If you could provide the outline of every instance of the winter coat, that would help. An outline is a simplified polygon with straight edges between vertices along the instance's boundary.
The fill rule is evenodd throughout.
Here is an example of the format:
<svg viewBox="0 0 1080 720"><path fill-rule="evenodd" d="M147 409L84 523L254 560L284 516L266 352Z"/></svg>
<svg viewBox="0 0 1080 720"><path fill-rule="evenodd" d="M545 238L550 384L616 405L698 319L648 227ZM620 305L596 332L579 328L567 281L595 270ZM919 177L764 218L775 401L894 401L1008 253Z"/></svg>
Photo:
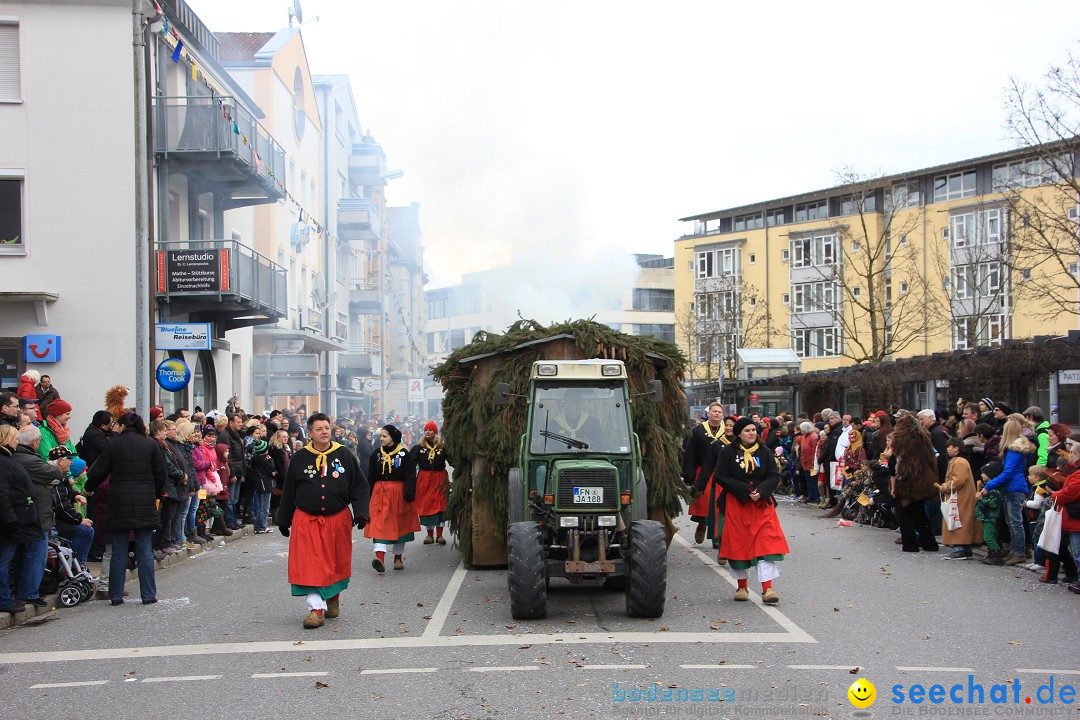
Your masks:
<svg viewBox="0 0 1080 720"><path fill-rule="evenodd" d="M905 507L913 502L923 501L938 495L934 485L937 479L934 475L930 474L926 477L911 477L905 474L903 458L895 455L889 458L888 467L891 474L895 476L894 493L897 500Z"/></svg>
<svg viewBox="0 0 1080 720"><path fill-rule="evenodd" d="M86 462L88 468L92 466L104 450L107 442L112 434L107 432L96 426L91 425L86 428L82 437L76 447L78 456Z"/></svg>
<svg viewBox="0 0 1080 720"><path fill-rule="evenodd" d="M230 478L234 477L238 481L243 480L245 476L244 447L244 440L238 433L234 433L231 429L225 428L219 435L217 439L218 444L226 444L230 448L227 476L221 477L223 484L228 484Z"/></svg>
<svg viewBox="0 0 1080 720"><path fill-rule="evenodd" d="M190 494L198 489L196 485L197 470L194 465L192 453L193 447L190 443L185 443L178 440L172 440L166 439L167 446L173 451L173 456L178 460L182 470L187 476L187 481L182 487L178 487L180 497L183 498L185 494Z"/></svg>
<svg viewBox="0 0 1080 720"><path fill-rule="evenodd" d="M27 471L33 484L33 491L35 506L38 512L39 520L43 531L51 530L55 524L53 501L52 486L62 481L62 475L56 467L42 460L32 448L19 444L12 458L17 462Z"/></svg>
<svg viewBox="0 0 1080 720"><path fill-rule="evenodd" d="M108 477L109 483L107 520L109 531L117 531L159 527L159 514L156 503L163 493L166 480L166 465L164 455L156 442L130 427L110 440L101 456L90 470L86 489L93 492Z"/></svg>
<svg viewBox="0 0 1080 720"><path fill-rule="evenodd" d="M39 430L41 435L41 441L38 447L37 452L42 459L47 461L51 450L59 445L56 436L46 422L42 422L39 426ZM78 455L74 444L69 437L68 441L64 445L74 455Z"/></svg>
<svg viewBox="0 0 1080 720"><path fill-rule="evenodd" d="M983 460L984 464L989 462L1001 460L999 444L1000 446L1001 435L994 435L983 445Z"/></svg>
<svg viewBox="0 0 1080 720"><path fill-rule="evenodd" d="M1027 455L1032 449L1032 443L1021 437L1011 443L1004 456L1004 470L996 477L991 479L985 486L986 490L1000 489L1006 492L1016 492L1027 493L1029 488L1026 479L1026 467Z"/></svg>
<svg viewBox="0 0 1080 720"><path fill-rule="evenodd" d="M42 540L44 531L41 525L34 499L33 483L24 467L12 458L12 451L5 447L0 447L0 543L18 543Z"/></svg>
<svg viewBox="0 0 1080 720"><path fill-rule="evenodd" d="M216 469L217 458L215 449L201 443L192 448L192 456L196 472L198 487L201 488L207 484L207 475L209 471Z"/></svg>
<svg viewBox="0 0 1080 720"><path fill-rule="evenodd" d="M1062 489L1053 493L1051 497L1062 511L1062 531L1067 532L1080 533L1080 469L1068 475Z"/></svg>
<svg viewBox="0 0 1080 720"><path fill-rule="evenodd" d="M39 408L43 416L47 413L48 404L60 398L55 386L51 387L47 390L43 390L39 384L35 388Z"/></svg>
<svg viewBox="0 0 1080 720"><path fill-rule="evenodd" d="M275 465L271 457L267 451L263 453L253 453L251 460L251 466L249 471L248 478L254 483L254 492L265 493L270 493L275 486Z"/></svg>
<svg viewBox="0 0 1080 720"><path fill-rule="evenodd" d="M949 498L953 489L957 493L958 509L962 527L954 531L949 530L946 523L942 523L942 542L946 545L977 545L983 541L981 524L976 521L974 513L976 490L971 468L967 460L961 457L950 459L942 492L945 499Z"/></svg>
<svg viewBox="0 0 1080 720"><path fill-rule="evenodd" d="M939 482L943 481L946 475L949 458L946 449L950 436L946 428L937 421L929 430L931 442L937 454L936 459L938 470L938 478Z"/></svg>
<svg viewBox="0 0 1080 720"><path fill-rule="evenodd" d="M75 492L66 479L53 487L53 497L56 527L57 531L61 533L70 532L74 526L82 523L83 517L73 505Z"/></svg>
<svg viewBox="0 0 1080 720"><path fill-rule="evenodd" d="M274 464L274 469L277 473L274 477L274 487L279 490L283 487L285 477L287 472L289 461L288 453L285 448L279 448L272 445L268 448L268 452Z"/></svg>
<svg viewBox="0 0 1080 720"><path fill-rule="evenodd" d="M798 442L799 448L799 455L801 468L806 471L812 471L815 464L818 440L816 432L811 433L799 436Z"/></svg>

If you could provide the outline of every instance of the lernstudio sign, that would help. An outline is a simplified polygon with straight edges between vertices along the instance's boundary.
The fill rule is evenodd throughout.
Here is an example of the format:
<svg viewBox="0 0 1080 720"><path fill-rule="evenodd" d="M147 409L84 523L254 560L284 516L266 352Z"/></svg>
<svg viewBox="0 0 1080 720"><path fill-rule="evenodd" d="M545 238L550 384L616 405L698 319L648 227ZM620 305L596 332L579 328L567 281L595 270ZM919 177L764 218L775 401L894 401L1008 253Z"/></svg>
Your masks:
<svg viewBox="0 0 1080 720"><path fill-rule="evenodd" d="M156 323L155 328L155 349L160 350L211 350L210 323Z"/></svg>

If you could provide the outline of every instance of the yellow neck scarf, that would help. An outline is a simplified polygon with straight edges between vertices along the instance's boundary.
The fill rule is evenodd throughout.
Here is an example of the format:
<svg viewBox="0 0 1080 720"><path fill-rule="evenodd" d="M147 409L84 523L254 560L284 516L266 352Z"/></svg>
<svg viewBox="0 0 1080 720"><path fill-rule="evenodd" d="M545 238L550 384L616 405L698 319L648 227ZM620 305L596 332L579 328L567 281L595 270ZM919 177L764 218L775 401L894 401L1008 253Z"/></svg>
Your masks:
<svg viewBox="0 0 1080 720"><path fill-rule="evenodd" d="M434 444L429 444L426 438L421 442L421 446L427 450L428 460L429 462L433 462L438 451L442 450L442 445L439 441Z"/></svg>
<svg viewBox="0 0 1080 720"><path fill-rule="evenodd" d="M588 417L587 413L582 410L575 428L571 426L564 413L560 413L553 418L571 438L576 438L577 431L581 429L585 423Z"/></svg>
<svg viewBox="0 0 1080 720"><path fill-rule="evenodd" d="M748 475L752 473L756 466L754 454L759 448L759 444L755 442L754 445L748 448L740 446L743 454L743 469Z"/></svg>
<svg viewBox="0 0 1080 720"><path fill-rule="evenodd" d="M321 475L325 477L327 470L327 456L343 446L332 441L329 448L325 452L321 452L315 449L312 442L310 441L304 448L316 456L315 463L316 470L321 470Z"/></svg>
<svg viewBox="0 0 1080 720"><path fill-rule="evenodd" d="M398 443L388 452L384 447L380 447L381 463L381 469L384 475L388 475L392 473L393 467L393 457L401 450L402 446Z"/></svg>
<svg viewBox="0 0 1080 720"><path fill-rule="evenodd" d="M712 442L715 442L722 437L724 437L725 426L722 422L714 434L712 427L707 421L702 423L705 432Z"/></svg>

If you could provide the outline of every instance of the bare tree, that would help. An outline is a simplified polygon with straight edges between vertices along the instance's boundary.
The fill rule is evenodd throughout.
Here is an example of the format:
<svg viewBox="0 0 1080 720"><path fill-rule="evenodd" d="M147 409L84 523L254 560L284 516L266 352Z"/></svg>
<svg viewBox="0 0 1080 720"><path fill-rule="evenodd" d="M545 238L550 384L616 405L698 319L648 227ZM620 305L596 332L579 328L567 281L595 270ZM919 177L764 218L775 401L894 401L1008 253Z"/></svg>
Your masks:
<svg viewBox="0 0 1080 720"><path fill-rule="evenodd" d="M694 341L690 348L693 358L704 366L706 382L715 379L713 370L727 378L735 377L736 349L743 347L771 347L773 339L768 330L772 325L769 304L759 293L756 287L748 283L737 274L722 277L699 280L695 290L694 310L687 319L693 327L686 337L693 336Z"/></svg>
<svg viewBox="0 0 1080 720"><path fill-rule="evenodd" d="M698 337L698 323L694 308L694 303L690 302L681 308L676 308L675 313L676 338L681 337L685 343L684 348L686 355L690 360L688 367L690 382L695 382L698 355L697 351Z"/></svg>
<svg viewBox="0 0 1080 720"><path fill-rule="evenodd" d="M900 182L887 186L878 178L868 178L846 168L838 173L847 191L839 200L839 216L831 227L809 233L801 233L791 238L793 329L810 329L795 321L795 315L826 317L841 334L843 342L833 351L858 363L880 361L939 331L944 322L939 292L922 268L922 256L914 243L908 242L908 235L916 230L921 210L907 212L909 187Z"/></svg>
<svg viewBox="0 0 1080 720"><path fill-rule="evenodd" d="M1063 65L1051 67L1037 85L1031 86L1013 77L1006 92L1007 128L1018 146L1032 150L1029 157L994 168L994 189L1004 193L1011 208L1009 262L1016 279L1013 290L1016 299L1034 300L1032 312L1037 317L1051 319L1065 313L1080 315L1080 278L1077 273L1078 251L1077 241L1080 189L1075 166L1080 148L1080 56L1070 53Z"/></svg>

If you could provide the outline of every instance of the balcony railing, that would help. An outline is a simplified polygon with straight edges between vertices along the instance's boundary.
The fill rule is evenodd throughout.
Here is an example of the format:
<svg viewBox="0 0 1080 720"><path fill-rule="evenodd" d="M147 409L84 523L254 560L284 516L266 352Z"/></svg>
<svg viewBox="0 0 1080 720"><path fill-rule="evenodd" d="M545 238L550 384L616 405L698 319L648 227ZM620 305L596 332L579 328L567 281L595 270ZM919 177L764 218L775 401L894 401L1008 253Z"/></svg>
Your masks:
<svg viewBox="0 0 1080 720"><path fill-rule="evenodd" d="M286 161L284 149L251 113L229 96L210 97L194 96L158 97L155 102L156 132L156 152L166 156L177 155L205 158L209 156L233 161L276 198L286 192L285 173Z"/></svg>
<svg viewBox="0 0 1080 720"><path fill-rule="evenodd" d="M285 318L288 314L287 291L287 269L236 240L158 241L156 258L157 296L178 306L179 310L233 316L260 313L271 319Z"/></svg>
<svg viewBox="0 0 1080 720"><path fill-rule="evenodd" d="M381 237L381 218L378 206L369 198L344 198L338 201L338 224L340 234L345 240L355 242L378 242Z"/></svg>

